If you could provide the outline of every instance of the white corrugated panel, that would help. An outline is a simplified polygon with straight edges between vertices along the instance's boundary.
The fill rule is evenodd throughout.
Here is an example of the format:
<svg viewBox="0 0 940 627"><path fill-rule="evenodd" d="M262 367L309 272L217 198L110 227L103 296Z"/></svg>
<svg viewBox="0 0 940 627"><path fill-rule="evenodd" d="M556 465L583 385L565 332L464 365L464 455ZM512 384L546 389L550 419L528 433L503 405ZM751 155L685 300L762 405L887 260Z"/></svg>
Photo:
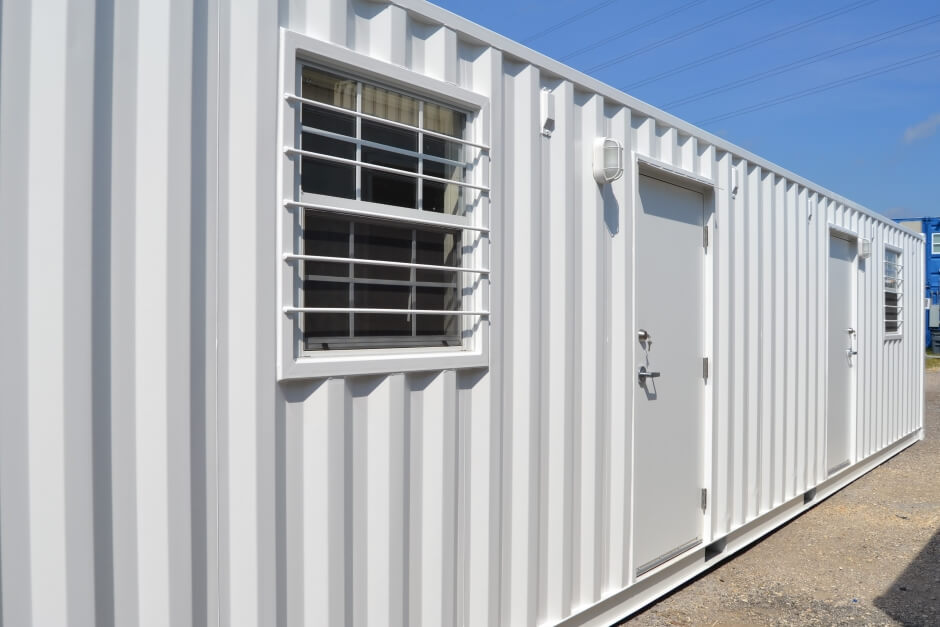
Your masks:
<svg viewBox="0 0 940 627"><path fill-rule="evenodd" d="M412 0L389 4L350 0L111 2L38 0L1 5L0 87L0 617L6 626L63 624L514 625L615 619L702 570L701 550L636 585L632 561L633 233L635 162L628 157L626 175L602 191L590 178L593 138L612 135L636 153L717 183L712 251L714 258L708 541L728 536L728 553L802 510L804 492L817 485L820 498L919 437L922 427L922 303L924 240L830 192L570 69L429 5ZM472 90L491 101L492 313L488 368L325 378L278 383L276 375L276 247L279 26ZM830 222L874 242L858 284L859 340L855 465L836 480L825 479L825 267ZM906 328L900 340L883 341L881 272L885 242L903 249ZM541 89L555 97L556 128L550 139L538 133Z"/></svg>

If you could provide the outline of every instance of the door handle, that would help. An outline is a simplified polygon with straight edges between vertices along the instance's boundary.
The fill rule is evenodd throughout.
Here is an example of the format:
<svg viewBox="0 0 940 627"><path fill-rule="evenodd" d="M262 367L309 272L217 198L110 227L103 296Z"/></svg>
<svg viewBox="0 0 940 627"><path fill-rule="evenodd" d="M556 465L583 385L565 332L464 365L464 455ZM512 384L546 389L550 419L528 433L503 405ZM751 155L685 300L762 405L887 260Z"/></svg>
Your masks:
<svg viewBox="0 0 940 627"><path fill-rule="evenodd" d="M647 379L656 378L661 376L661 373L658 371L649 371L646 367L641 365L638 370L638 379L640 384L643 385Z"/></svg>
<svg viewBox="0 0 940 627"><path fill-rule="evenodd" d="M858 351L856 350L850 349L846 349L846 354L850 356L853 356L858 354Z"/></svg>

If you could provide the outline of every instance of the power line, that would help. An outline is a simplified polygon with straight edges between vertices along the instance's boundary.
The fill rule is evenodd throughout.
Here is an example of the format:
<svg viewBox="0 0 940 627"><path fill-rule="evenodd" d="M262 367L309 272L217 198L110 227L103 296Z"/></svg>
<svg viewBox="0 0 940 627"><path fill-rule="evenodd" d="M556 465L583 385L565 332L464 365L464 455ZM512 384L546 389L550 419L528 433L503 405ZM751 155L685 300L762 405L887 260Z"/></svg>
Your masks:
<svg viewBox="0 0 940 627"><path fill-rule="evenodd" d="M543 36L560 29L574 22L598 11L620 0L605 0L577 14L569 17L522 40L522 43L528 43Z"/></svg>
<svg viewBox="0 0 940 627"><path fill-rule="evenodd" d="M564 56L560 57L560 60L565 61L597 48L659 22L705 2L705 0L692 0L692 1L654 17L642 23L578 49Z"/></svg>
<svg viewBox="0 0 940 627"><path fill-rule="evenodd" d="M922 28L940 21L940 13L878 34L795 61L753 74L747 77L670 102L664 105L665 109L683 105L706 98L710 96L757 82L761 80L816 63L908 32Z"/></svg>
<svg viewBox="0 0 940 627"><path fill-rule="evenodd" d="M940 56L940 49L925 54L913 57L841 79L766 101L696 122L697 125L702 125L731 118L802 98L808 96L820 93L868 78L917 64Z"/></svg>
<svg viewBox="0 0 940 627"><path fill-rule="evenodd" d="M726 57L778 38L809 27L863 7L880 0L860 0L849 5L828 12L788 27L784 28L713 54L665 71L625 87L626 90L638 88L708 63L718 59Z"/></svg>
<svg viewBox="0 0 940 627"><path fill-rule="evenodd" d="M618 64L628 59L650 51L711 27L731 18L735 17L775 1L776 0L757 0L757 1L711 19L705 22L685 30L675 35L659 40L628 53L608 60L590 68L586 71L593 72Z"/></svg>

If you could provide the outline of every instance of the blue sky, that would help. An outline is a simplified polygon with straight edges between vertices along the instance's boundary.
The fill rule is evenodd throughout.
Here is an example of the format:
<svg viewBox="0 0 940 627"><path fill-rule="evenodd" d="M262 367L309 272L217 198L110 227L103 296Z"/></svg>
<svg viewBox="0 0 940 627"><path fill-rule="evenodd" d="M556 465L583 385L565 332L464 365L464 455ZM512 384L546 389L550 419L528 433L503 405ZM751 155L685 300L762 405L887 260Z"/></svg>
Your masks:
<svg viewBox="0 0 940 627"><path fill-rule="evenodd" d="M940 215L940 3L936 0L848 0L813 2L798 0L666 0L662 2L627 0L435 0L438 5L565 63L710 131L872 209L893 216ZM900 63L937 52L921 62L784 103L721 120L708 119ZM816 62L684 104L673 104L678 100L814 56L826 57ZM659 74L758 39L754 46L644 85L636 85ZM833 49L855 46L909 25L911 30L829 57ZM546 34L536 35L594 7L595 11ZM832 12L836 14L803 27L799 24ZM630 30L634 31L606 43L597 43ZM711 22L708 26L684 36L687 31ZM774 38L767 37L783 29L788 31Z"/></svg>

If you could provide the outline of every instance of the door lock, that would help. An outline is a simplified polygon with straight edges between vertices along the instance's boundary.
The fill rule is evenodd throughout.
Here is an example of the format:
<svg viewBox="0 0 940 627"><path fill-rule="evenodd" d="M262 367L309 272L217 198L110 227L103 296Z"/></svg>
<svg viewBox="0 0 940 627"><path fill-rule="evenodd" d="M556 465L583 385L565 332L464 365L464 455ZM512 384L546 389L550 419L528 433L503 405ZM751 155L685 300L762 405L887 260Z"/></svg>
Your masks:
<svg viewBox="0 0 940 627"><path fill-rule="evenodd" d="M644 385L647 379L657 378L661 376L661 373L658 371L649 371L644 365L640 365L638 369L638 380L640 385Z"/></svg>

